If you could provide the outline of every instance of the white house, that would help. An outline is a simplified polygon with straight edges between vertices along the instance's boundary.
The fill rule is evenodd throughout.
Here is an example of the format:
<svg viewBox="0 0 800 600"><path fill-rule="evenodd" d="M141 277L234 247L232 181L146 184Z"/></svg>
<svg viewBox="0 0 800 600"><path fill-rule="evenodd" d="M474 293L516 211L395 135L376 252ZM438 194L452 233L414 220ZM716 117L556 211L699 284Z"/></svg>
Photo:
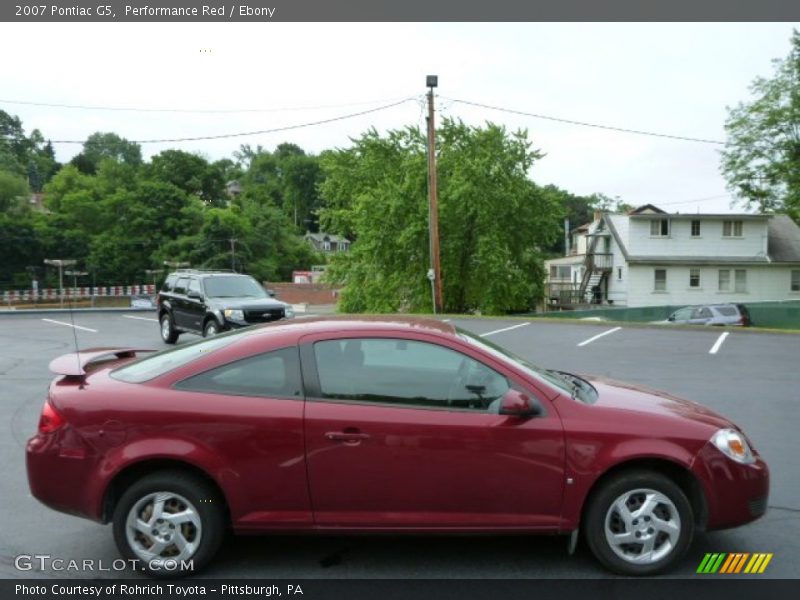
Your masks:
<svg viewBox="0 0 800 600"><path fill-rule="evenodd" d="M589 225L585 253L582 257L580 284L576 286L572 301L595 302L634 307L732 302L752 302L800 299L800 228L786 215L718 214L668 214L650 204L624 215L603 214ZM552 276L552 268L548 264L548 273Z"/></svg>

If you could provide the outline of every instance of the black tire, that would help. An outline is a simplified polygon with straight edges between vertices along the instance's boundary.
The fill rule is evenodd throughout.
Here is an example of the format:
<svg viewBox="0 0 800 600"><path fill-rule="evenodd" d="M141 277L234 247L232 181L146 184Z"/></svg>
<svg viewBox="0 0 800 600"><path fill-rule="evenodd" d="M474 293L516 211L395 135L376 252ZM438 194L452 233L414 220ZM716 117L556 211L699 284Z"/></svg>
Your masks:
<svg viewBox="0 0 800 600"><path fill-rule="evenodd" d="M607 568L619 574L636 576L651 575L666 571L676 564L690 546L694 533L694 515L690 503L679 486L667 477L656 472L644 470L632 470L620 474L603 483L590 499L586 513L584 527L586 540L595 557ZM652 559L641 563L634 562L637 556L643 556L646 539L654 544ZM610 535L631 536L631 543L619 543L612 545L606 534L607 525ZM652 503L638 504L648 497L647 492L655 492ZM633 520L626 524L622 511L627 510ZM636 516L648 514L647 506L655 505L653 516ZM612 507L618 499L623 499L623 508Z"/></svg>
<svg viewBox="0 0 800 600"><path fill-rule="evenodd" d="M160 471L146 476L132 484L122 495L114 510L113 519L113 532L116 545L124 558L130 560L135 569L153 577L183 577L200 571L208 564L216 553L224 537L225 525L223 502L214 488L201 478L182 471ZM138 516L151 514L152 524L148 523L147 527L169 527L171 522L158 523L153 514L151 500L156 495L163 500L164 516L172 514L187 514L187 505L198 518L199 528L190 523L179 524L166 530L166 534L174 538L179 531L182 539L197 545L189 557L175 557L178 545L167 546L154 563L142 555L142 548L157 541L156 536L144 537L132 527L129 537L128 522L131 511L137 511ZM181 558L191 563L191 568L181 569ZM131 542L130 536L139 537ZM169 564L170 559L175 565Z"/></svg>
<svg viewBox="0 0 800 600"><path fill-rule="evenodd" d="M179 336L179 335L174 326L174 322L170 313L166 312L161 315L160 322L161 337L164 342L168 344L175 344Z"/></svg>
<svg viewBox="0 0 800 600"><path fill-rule="evenodd" d="M203 337L211 337L221 332L222 330L217 322L214 318L209 318L204 325L203 330Z"/></svg>

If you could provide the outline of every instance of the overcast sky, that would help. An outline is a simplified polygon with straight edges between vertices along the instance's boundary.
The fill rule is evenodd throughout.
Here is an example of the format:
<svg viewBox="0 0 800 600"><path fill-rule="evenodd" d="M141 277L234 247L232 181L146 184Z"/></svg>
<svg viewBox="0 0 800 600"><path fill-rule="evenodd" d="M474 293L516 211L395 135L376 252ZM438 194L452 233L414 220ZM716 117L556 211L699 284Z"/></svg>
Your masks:
<svg viewBox="0 0 800 600"><path fill-rule="evenodd" d="M52 140L83 140L94 131L110 131L132 140L192 137L263 130L322 120L385 105L398 99L425 94L425 75L439 75L438 116L458 117L476 125L488 120L506 125L509 129L526 128L535 147L547 155L532 168L531 178L541 184L551 183L578 194L600 192L635 205L653 203L673 212L732 212L720 172L718 146L642 136L564 124L452 103L453 98L579 121L723 141L726 107L747 99L752 78L772 75L771 59L788 55L793 24L434 24L186 23L172 24L118 23L104 24L0 23L0 109L20 117L27 132L36 127ZM146 157L171 147L202 154L211 159L229 157L243 142L271 149L283 141L292 142L311 152L343 146L371 126L383 130L424 123L421 103L415 100L379 112L305 129L221 140L142 145ZM83 110L10 104L14 101L147 109L211 110L265 109L261 112L220 113ZM57 159L65 162L81 150L80 144L56 144Z"/></svg>

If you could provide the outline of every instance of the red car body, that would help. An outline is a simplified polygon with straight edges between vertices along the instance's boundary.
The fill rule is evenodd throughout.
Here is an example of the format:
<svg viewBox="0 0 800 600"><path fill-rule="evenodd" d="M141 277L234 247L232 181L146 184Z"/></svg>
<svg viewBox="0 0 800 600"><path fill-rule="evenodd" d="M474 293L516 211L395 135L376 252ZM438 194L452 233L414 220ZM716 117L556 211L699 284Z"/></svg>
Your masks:
<svg viewBox="0 0 800 600"><path fill-rule="evenodd" d="M765 513L769 482L767 465L755 452L751 464L739 464L721 452L709 441L717 430L736 427L730 421L696 404L664 394L624 384L592 379L597 396L593 404L582 403L514 362L468 342L447 324L419 319L310 319L264 326L237 336L237 340L143 383L127 383L114 378L111 371L130 362L133 351L89 368L87 361L108 353L72 355L53 366L65 374L52 383L39 431L27 444L28 477L33 495L51 508L107 523L122 492L134 479L159 468L184 468L211 481L224 499L230 526L237 532L303 531L530 532L568 533L578 529L593 490L608 476L631 467L654 469L676 481L690 501L698 528L717 529L746 523ZM321 398L312 348L315 341L354 338L418 341L449 348L491 368L538 402L540 414L529 418L462 410L445 410ZM239 359L281 348L299 348L304 395L293 398L265 398L179 390L173 386L190 376Z"/></svg>

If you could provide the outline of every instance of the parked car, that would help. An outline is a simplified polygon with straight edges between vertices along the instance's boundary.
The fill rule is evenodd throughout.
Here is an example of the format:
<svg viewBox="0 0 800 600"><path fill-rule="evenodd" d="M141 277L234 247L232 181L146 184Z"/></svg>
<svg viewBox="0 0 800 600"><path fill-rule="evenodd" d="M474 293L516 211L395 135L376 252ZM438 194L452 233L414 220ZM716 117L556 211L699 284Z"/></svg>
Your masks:
<svg viewBox="0 0 800 600"><path fill-rule="evenodd" d="M295 317L291 306L273 298L274 294L264 288L251 276L230 272L187 269L169 274L157 296L157 305L161 336L165 343L174 344L181 333L189 332L208 337L227 330L239 328L253 324Z"/></svg>
<svg viewBox="0 0 800 600"><path fill-rule="evenodd" d="M693 402L636 386L537 367L486 340L445 323L420 318L361 318L299 319L240 330L153 354L126 348L85 351L56 358L49 367L60 376L51 384L36 434L27 444L27 471L32 495L52 508L112 525L120 553L150 575L175 575L175 561L197 571L211 561L228 527L235 532L471 532L567 534L574 545L580 529L597 560L616 573L650 575L674 566L690 545L695 531L734 527L755 520L766 512L769 483L768 467L745 435L733 422Z"/></svg>
<svg viewBox="0 0 800 600"><path fill-rule="evenodd" d="M752 325L749 312L746 306L742 304L713 304L715 305L689 306L677 310L668 317L667 322L675 324L691 324L721 326L729 325L740 326L748 326Z"/></svg>

